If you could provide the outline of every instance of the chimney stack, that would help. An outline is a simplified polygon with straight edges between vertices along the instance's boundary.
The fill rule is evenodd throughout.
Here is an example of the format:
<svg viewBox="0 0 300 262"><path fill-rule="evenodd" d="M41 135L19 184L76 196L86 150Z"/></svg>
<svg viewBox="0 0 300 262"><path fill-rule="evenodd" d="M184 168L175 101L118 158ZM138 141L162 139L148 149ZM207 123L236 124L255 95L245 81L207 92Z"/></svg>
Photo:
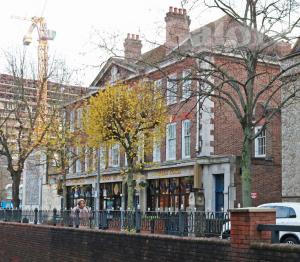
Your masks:
<svg viewBox="0 0 300 262"><path fill-rule="evenodd" d="M166 15L165 19L166 25L166 41L165 43L166 47L170 48L174 48L175 47L189 36L190 31L189 27L190 23L190 19L188 15L187 17L186 9L177 8L169 7L169 11Z"/></svg>
<svg viewBox="0 0 300 262"><path fill-rule="evenodd" d="M131 34L129 34L128 32L127 37L124 42L124 51L125 59L130 60L136 60L140 59L141 55L142 44L140 38L139 40L139 35Z"/></svg>

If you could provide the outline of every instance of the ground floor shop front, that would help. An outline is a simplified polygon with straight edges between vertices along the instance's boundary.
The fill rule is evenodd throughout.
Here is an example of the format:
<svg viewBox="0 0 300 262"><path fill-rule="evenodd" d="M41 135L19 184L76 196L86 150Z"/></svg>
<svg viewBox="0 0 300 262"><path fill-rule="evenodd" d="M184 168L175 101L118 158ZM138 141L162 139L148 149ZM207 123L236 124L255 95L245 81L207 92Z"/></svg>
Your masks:
<svg viewBox="0 0 300 262"><path fill-rule="evenodd" d="M135 207L145 211L148 210L154 211L158 210L162 211L177 210L182 209L186 210L192 206L191 195L195 190L200 189L204 192L205 211L225 211L230 208L234 207L235 196L234 175L237 169L234 157L210 157L186 161L170 163L153 168L149 168L143 173L135 177L134 203ZM121 175L117 173L112 174L108 173L103 173L100 178L100 206L96 208L120 210L127 207L126 198L127 195L126 186ZM86 200L88 206L94 208L95 188L96 177L92 177L75 179L69 179L67 183L68 187L68 208L75 206L78 200L82 198Z"/></svg>

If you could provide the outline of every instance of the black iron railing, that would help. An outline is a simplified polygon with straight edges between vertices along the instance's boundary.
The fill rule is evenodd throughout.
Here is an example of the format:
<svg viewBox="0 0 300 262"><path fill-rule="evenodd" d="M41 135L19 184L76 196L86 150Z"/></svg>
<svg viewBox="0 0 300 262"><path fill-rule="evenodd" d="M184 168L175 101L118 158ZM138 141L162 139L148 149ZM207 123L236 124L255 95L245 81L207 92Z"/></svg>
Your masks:
<svg viewBox="0 0 300 262"><path fill-rule="evenodd" d="M64 210L64 211L55 209L51 211L43 210L16 210L0 209L0 221L19 222L45 225L49 225L80 228L78 227L98 228L104 230L124 231L148 233L163 234L182 236L219 236L229 224L229 213L222 212L216 213L211 212L189 211L179 211L167 212L151 211L143 212L139 210L131 211L124 211L106 210L85 212L77 210L75 211Z"/></svg>

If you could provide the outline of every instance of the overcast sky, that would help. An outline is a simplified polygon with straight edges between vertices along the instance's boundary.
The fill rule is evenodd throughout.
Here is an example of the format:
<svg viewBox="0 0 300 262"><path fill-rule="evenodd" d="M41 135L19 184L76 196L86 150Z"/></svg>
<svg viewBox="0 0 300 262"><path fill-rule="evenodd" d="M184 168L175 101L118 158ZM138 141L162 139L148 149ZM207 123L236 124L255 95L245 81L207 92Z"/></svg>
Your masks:
<svg viewBox="0 0 300 262"><path fill-rule="evenodd" d="M122 42L128 33L140 34L142 39L158 41L163 42L165 37L164 28L165 23L164 18L169 6L180 7L181 0L170 0L166 1L158 0L153 0L149 1L143 0L111 0L107 1L93 0L12 0L7 1L1 1L0 16L0 49L5 50L22 49L22 40L30 25L30 22L11 18L12 15L25 17L40 16L45 16L49 29L55 30L57 34L55 40L49 43L51 52L57 57L63 58L70 67L83 69L80 73L79 78L84 85L89 85L99 70L99 68L90 66L100 64L102 58L98 57L102 54L97 49L93 43L97 42L97 38L94 34L95 30L106 36L110 34L118 35L122 46ZM194 29L221 16L221 14L214 11L208 10L201 6L188 13L192 20L191 29ZM27 48L34 59L37 51L36 38L36 33L33 37L33 44ZM5 71L5 62L2 55L0 57L0 67L1 73ZM143 51L147 51L151 46L144 41L144 46Z"/></svg>

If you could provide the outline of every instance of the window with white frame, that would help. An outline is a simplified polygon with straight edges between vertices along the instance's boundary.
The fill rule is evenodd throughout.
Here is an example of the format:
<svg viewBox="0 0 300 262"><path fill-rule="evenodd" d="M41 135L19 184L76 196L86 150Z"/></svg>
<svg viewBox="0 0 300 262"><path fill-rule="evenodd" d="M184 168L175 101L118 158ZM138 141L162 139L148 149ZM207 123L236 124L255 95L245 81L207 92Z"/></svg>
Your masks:
<svg viewBox="0 0 300 262"><path fill-rule="evenodd" d="M93 172L94 170L94 161L93 152L93 148L87 148L86 156L85 159L85 163L86 167L85 168L86 172Z"/></svg>
<svg viewBox="0 0 300 262"><path fill-rule="evenodd" d="M175 160L176 158L176 123L172 123L167 125L167 129L166 144L166 160Z"/></svg>
<svg viewBox="0 0 300 262"><path fill-rule="evenodd" d="M190 151L191 145L191 121L189 120L186 120L182 121L182 158L190 158L191 156L191 149Z"/></svg>
<svg viewBox="0 0 300 262"><path fill-rule="evenodd" d="M120 145L116 144L112 146L110 150L109 159L109 163L111 167L118 167L120 162L120 153L119 146Z"/></svg>
<svg viewBox="0 0 300 262"><path fill-rule="evenodd" d="M177 85L176 78L177 78L176 74L172 74L171 76L170 74L167 84L167 93L166 91L167 97L167 105L173 104L177 102Z"/></svg>
<svg viewBox="0 0 300 262"><path fill-rule="evenodd" d="M77 128L82 128L82 108L78 108L80 109L77 109Z"/></svg>
<svg viewBox="0 0 300 262"><path fill-rule="evenodd" d="M69 174L73 174L76 173L76 166L74 162L75 156L76 156L76 152L75 148L71 147L69 149L69 158L68 163L69 161L68 165L69 163Z"/></svg>
<svg viewBox="0 0 300 262"><path fill-rule="evenodd" d="M76 149L76 173L81 173L82 169L81 171L81 161L80 156L81 154L80 149L78 146Z"/></svg>
<svg viewBox="0 0 300 262"><path fill-rule="evenodd" d="M259 134L255 139L255 157L265 157L266 155L266 131L264 128L262 131L262 127L255 127L255 134Z"/></svg>
<svg viewBox="0 0 300 262"><path fill-rule="evenodd" d="M124 165L127 166L128 166L128 164L127 155L125 151L124 158Z"/></svg>
<svg viewBox="0 0 300 262"><path fill-rule="evenodd" d="M90 150L87 146L85 149L85 153L84 162L85 166L84 169L87 174L90 170L89 171L90 165Z"/></svg>
<svg viewBox="0 0 300 262"><path fill-rule="evenodd" d="M66 115L67 115L66 111L63 111L62 118L62 123L65 128L66 125Z"/></svg>
<svg viewBox="0 0 300 262"><path fill-rule="evenodd" d="M153 162L160 162L161 160L161 153L160 140L158 139L154 139L153 146Z"/></svg>
<svg viewBox="0 0 300 262"><path fill-rule="evenodd" d="M70 111L70 120L69 118L70 124L70 130L73 131L74 131L75 117L75 113L72 109L72 111Z"/></svg>
<svg viewBox="0 0 300 262"><path fill-rule="evenodd" d="M140 135L139 138L140 144L138 146L137 156L138 162L143 162L144 160L144 135Z"/></svg>
<svg viewBox="0 0 300 262"><path fill-rule="evenodd" d="M182 99L185 100L183 99L188 99L191 95L191 86L192 80L188 78L192 77L191 76L191 70L184 70L182 74L183 81L182 86Z"/></svg>
<svg viewBox="0 0 300 262"><path fill-rule="evenodd" d="M100 147L99 154L100 152L100 169L105 169L106 165L106 152L104 147Z"/></svg>

